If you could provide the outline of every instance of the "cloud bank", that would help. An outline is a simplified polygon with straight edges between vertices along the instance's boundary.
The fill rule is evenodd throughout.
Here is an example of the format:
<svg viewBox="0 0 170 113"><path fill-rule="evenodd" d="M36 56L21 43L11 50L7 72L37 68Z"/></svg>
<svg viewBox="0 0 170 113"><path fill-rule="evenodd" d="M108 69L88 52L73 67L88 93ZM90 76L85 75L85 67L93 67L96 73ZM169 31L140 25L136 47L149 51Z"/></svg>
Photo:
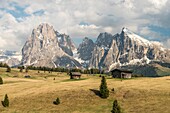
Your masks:
<svg viewBox="0 0 170 113"><path fill-rule="evenodd" d="M169 20L170 16L170 11L169 9L170 5L170 1L166 0L42 0L44 1L36 0L27 0L23 1L15 0L5 0L1 1L0 12L0 45L0 49L7 49L20 51L26 40L30 35L33 29L41 23L46 22L54 26L54 27L58 32L69 34L76 43L79 41L75 39L87 37L96 38L100 32L108 32L114 34L119 33L124 26L128 28L136 33L141 35L148 39L157 40L162 42L167 48L170 43L170 24Z"/></svg>

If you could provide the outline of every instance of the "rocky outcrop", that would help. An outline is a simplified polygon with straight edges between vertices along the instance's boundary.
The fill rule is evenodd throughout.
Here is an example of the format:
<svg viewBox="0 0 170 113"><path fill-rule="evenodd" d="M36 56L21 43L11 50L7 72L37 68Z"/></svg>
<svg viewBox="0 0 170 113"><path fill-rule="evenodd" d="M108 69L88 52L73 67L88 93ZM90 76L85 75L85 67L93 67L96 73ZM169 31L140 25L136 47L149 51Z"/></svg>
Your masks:
<svg viewBox="0 0 170 113"><path fill-rule="evenodd" d="M161 44L158 42L152 42L145 39L137 35L126 28L123 28L121 33L113 36L109 35L100 34L96 42L96 46L93 52L92 57L90 61L90 65L91 67L100 68L104 68L108 70L112 69L113 68L128 65L144 64L148 64L151 61L155 60L165 62L170 62L170 58L169 54L170 50L168 49L163 48ZM102 39L101 37L102 35Z"/></svg>
<svg viewBox="0 0 170 113"><path fill-rule="evenodd" d="M30 37L29 37L24 46L22 50L22 64L25 65L43 66L50 67L72 67L72 66L76 67L80 67L81 66L78 61L74 60L72 57L72 49L76 48L75 47L72 42L68 35L63 34L65 35L63 35L54 30L55 29L51 26L45 23L44 23L40 25L35 29L34 28ZM61 62L66 58L65 62Z"/></svg>
<svg viewBox="0 0 170 113"><path fill-rule="evenodd" d="M49 67L80 67L82 66L86 68L90 67L91 68L97 68L101 69L110 70L113 68L130 65L141 65L148 64L152 61L166 62L170 64L170 50L165 48L158 42L153 42L145 39L125 28L122 29L121 33L114 35L107 33L100 33L95 43L90 39L86 37L77 49L69 36L65 34L62 34L54 30L52 26L43 23L39 25L36 29L33 30L31 35L26 42L22 50L22 65L46 66Z"/></svg>
<svg viewBox="0 0 170 113"><path fill-rule="evenodd" d="M79 46L77 50L79 55L79 58L85 61L89 61L90 60L92 56L92 52L94 48L95 45L93 41L90 39L86 37L83 39L83 41Z"/></svg>
<svg viewBox="0 0 170 113"><path fill-rule="evenodd" d="M60 34L60 33L56 31L56 35L58 40L59 47L63 49L62 50L66 53L71 56L73 56L73 52L76 48L74 44L69 36L65 34Z"/></svg>

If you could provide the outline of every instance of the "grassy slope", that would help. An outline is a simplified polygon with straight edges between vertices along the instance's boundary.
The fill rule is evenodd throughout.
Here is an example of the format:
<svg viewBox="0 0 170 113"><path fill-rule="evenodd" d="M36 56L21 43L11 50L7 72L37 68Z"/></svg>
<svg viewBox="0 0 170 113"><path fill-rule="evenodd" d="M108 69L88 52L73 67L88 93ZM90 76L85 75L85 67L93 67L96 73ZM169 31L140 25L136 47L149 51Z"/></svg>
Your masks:
<svg viewBox="0 0 170 113"><path fill-rule="evenodd" d="M17 69L13 70L10 74L5 72L5 69L0 69L0 74L3 78L5 83L4 85L0 85L0 99L2 100L5 94L7 93L9 97L10 101L10 108L4 108L0 104L0 112L3 113L50 113L48 112L57 113L109 113L112 108L112 103L115 98L118 100L125 113L138 113L136 112L143 113L170 113L170 76L158 78L137 78L129 80L123 80L122 82L118 79L107 79L109 90L115 87L116 93L110 92L110 97L107 99L102 99L96 95L93 91L98 90L100 83L100 77L83 75L83 77L88 79L83 79L79 81L69 81L69 76L63 73L54 73L50 74L46 72L45 74L43 72L39 73L36 71L29 71L29 75L33 76L34 79L27 79L22 77L26 74L24 73L19 73ZM57 106L53 105L53 101L59 96L61 100L61 104ZM16 78L10 77L14 75L19 75ZM57 79L53 80L54 76ZM44 78L45 75L47 78Z"/></svg>
<svg viewBox="0 0 170 113"><path fill-rule="evenodd" d="M137 74L146 76L147 77L157 77L166 76L170 75L170 68L164 67L158 64L148 64L150 65L138 66L140 65L134 66L125 67L125 68L132 69L133 70L133 74Z"/></svg>

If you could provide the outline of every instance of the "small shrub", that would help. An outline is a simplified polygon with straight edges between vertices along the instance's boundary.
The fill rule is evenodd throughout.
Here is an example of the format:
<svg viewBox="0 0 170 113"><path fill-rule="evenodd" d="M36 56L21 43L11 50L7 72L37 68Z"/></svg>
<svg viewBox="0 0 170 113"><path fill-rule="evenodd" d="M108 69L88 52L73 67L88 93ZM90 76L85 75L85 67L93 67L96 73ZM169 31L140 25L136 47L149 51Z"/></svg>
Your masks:
<svg viewBox="0 0 170 113"><path fill-rule="evenodd" d="M11 72L11 69L8 65L7 68L6 72Z"/></svg>
<svg viewBox="0 0 170 113"><path fill-rule="evenodd" d="M7 95L6 93L4 100L5 101L1 101L2 105L5 107L9 107L9 100Z"/></svg>
<svg viewBox="0 0 170 113"><path fill-rule="evenodd" d="M108 91L106 80L104 76L102 76L102 78L100 88L100 97L103 98L108 98L109 96L109 89Z"/></svg>
<svg viewBox="0 0 170 113"><path fill-rule="evenodd" d="M111 91L114 92L115 92L115 89L113 87Z"/></svg>
<svg viewBox="0 0 170 113"><path fill-rule="evenodd" d="M114 113L122 113L121 109L117 101L118 100L114 100L113 104L113 108L111 112Z"/></svg>
<svg viewBox="0 0 170 113"><path fill-rule="evenodd" d="M25 67L25 71L27 74L29 69L27 67L26 69Z"/></svg>
<svg viewBox="0 0 170 113"><path fill-rule="evenodd" d="M53 104L58 105L60 104L60 99L58 97L54 102L53 100Z"/></svg>
<svg viewBox="0 0 170 113"><path fill-rule="evenodd" d="M3 84L3 80L1 76L0 79L0 85Z"/></svg>
<svg viewBox="0 0 170 113"><path fill-rule="evenodd" d="M24 69L20 68L20 72L23 72L23 70Z"/></svg>

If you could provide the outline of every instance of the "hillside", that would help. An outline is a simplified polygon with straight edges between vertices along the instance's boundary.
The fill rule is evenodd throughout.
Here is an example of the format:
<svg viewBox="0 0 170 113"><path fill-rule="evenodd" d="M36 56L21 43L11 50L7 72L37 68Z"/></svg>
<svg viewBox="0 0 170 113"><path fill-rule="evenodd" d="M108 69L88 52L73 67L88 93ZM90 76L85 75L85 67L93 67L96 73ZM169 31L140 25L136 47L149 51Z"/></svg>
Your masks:
<svg viewBox="0 0 170 113"><path fill-rule="evenodd" d="M132 65L121 67L123 68L133 70L133 74L136 75L148 77L159 77L166 76L170 75L170 68L162 66L156 63L150 63L152 64L140 65Z"/></svg>
<svg viewBox="0 0 170 113"><path fill-rule="evenodd" d="M31 75L31 78L24 78L25 73L20 73L18 69L12 69L12 73L6 73L4 68L0 68L0 75L6 84L0 85L0 95L1 101L6 93L7 93L9 97L10 103L10 108L4 108L0 104L0 109L1 113L27 113L25 112L34 113L50 113L48 112L55 113L109 113L112 108L112 103L115 98L119 101L120 104L125 113L169 113L170 111L170 100L169 96L170 78L169 76L165 77L153 78L136 78L122 81L118 79L112 79L109 77L107 77L107 81L108 87L110 91L110 97L107 99L102 99L94 93L99 89L101 78L97 76L91 76L83 75L84 79L77 81L70 81L69 76L65 73L59 73L53 72L52 74L47 72L46 73L42 72L38 73L37 71L29 71L28 74ZM61 104L57 106L53 105L53 101L59 96L61 100ZM111 92L111 88L115 88L115 93ZM19 77L12 77L17 75Z"/></svg>

